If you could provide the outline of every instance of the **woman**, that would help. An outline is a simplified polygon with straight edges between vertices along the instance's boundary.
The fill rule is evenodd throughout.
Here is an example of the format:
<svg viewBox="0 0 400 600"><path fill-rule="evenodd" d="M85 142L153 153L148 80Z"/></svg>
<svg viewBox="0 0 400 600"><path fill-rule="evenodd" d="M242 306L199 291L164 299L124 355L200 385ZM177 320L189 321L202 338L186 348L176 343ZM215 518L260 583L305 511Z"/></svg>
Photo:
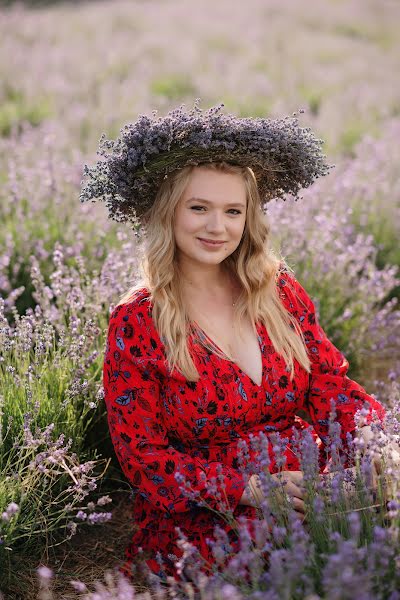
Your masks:
<svg viewBox="0 0 400 600"><path fill-rule="evenodd" d="M169 575L180 578L171 554L180 557L183 553L177 544L179 527L209 563L215 562L207 540L212 540L215 524L224 527L233 543L236 533L218 514L219 501L207 488L207 482L223 472L228 503L235 519L242 515L255 522L260 498L257 474L246 483L239 469L237 444L251 435L278 433L286 440L285 489L299 515L304 513L302 473L291 443L294 430L309 427L320 448L320 473L327 468L323 442L327 440L329 415L333 398L344 444L348 433L355 434L355 412L369 402L368 425L375 414L383 421L385 409L358 384L347 377L348 361L326 336L318 322L312 300L287 267L268 247L269 227L261 202L289 191L294 193L328 171L317 149L319 141L287 120L222 119L214 109L200 116L196 107L186 120L178 110L155 123L141 120L132 128L127 128L108 160L91 173L92 189L86 188L83 201L100 194L107 199L113 219L134 221L140 214L145 226L146 242L140 279L111 312L104 362L103 381L111 437L123 471L137 494L132 514L136 528L120 571L130 576L131 565L142 555L150 569L164 580ZM143 160L143 144L137 133L157 129L158 150ZM183 475L194 493L190 499L180 488ZM270 447L270 473L278 472L277 458ZM302 409L309 413L312 426L295 414ZM160 133L168 130L172 137L163 146ZM164 571L156 560L157 550L163 555ZM225 136L229 127L233 132L230 140Z"/></svg>

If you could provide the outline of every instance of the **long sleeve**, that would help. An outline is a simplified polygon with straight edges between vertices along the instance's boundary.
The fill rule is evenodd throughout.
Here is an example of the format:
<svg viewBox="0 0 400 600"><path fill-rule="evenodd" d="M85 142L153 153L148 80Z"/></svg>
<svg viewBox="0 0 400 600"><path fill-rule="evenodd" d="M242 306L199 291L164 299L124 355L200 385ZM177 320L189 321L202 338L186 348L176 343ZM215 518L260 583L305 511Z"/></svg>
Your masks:
<svg viewBox="0 0 400 600"><path fill-rule="evenodd" d="M354 418L357 410L362 409L365 402L369 402L369 412L365 419L365 425L372 423L374 410L382 424L385 416L385 410L381 403L368 394L360 384L350 379L347 375L349 364L343 353L339 351L329 339L318 321L314 305L306 291L292 275L285 272L279 277L279 286L283 293L284 302L288 308L299 322L302 331L305 338L311 363L311 371L309 379L309 387L306 399L305 408L310 415L314 427L323 443L328 435L329 417L331 409L331 400L333 399L336 411L336 420L341 424L341 438L346 448L346 433L354 434L356 427Z"/></svg>
<svg viewBox="0 0 400 600"><path fill-rule="evenodd" d="M221 464L229 507L234 511L243 493L245 486L241 473L221 463L207 461L176 450L169 442L167 430L163 422L160 392L163 375L159 367L161 361L155 350L158 344L151 333L150 317L144 318L143 310L138 310L138 305L131 304L117 306L110 316L103 370L103 383L110 433L116 454L126 478L155 508L166 513L181 513L192 510L200 500L206 502L212 508L218 511L218 500L206 490L205 482L218 475L217 466ZM177 471L183 474L197 495L196 501L185 497L179 489L180 483L174 478Z"/></svg>

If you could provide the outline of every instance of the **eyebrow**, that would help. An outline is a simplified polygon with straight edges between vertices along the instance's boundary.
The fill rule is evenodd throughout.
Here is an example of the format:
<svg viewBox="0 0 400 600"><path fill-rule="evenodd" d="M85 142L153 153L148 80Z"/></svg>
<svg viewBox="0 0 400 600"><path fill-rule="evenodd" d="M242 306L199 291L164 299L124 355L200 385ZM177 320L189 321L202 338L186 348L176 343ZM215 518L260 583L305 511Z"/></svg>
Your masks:
<svg viewBox="0 0 400 600"><path fill-rule="evenodd" d="M204 199L196 197L192 197L186 202L188 203L191 201L197 201L202 202L208 204L212 204L212 202L206 199ZM245 208L245 205L243 203L239 202L231 202L233 203L229 203L225 206L234 206L238 207Z"/></svg>

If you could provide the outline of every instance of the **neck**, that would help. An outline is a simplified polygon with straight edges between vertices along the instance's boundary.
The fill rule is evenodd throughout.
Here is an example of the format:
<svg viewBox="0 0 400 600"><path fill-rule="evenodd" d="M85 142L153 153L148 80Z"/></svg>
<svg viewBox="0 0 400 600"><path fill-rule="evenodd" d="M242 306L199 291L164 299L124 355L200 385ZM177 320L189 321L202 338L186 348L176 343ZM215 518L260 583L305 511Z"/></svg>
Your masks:
<svg viewBox="0 0 400 600"><path fill-rule="evenodd" d="M194 285L188 280L184 279L182 283L183 293L186 301L189 306L197 306L200 311L205 310L208 312L213 310L214 308L217 310L223 307L231 307L235 306L236 300L239 294L239 290L230 278L223 283L223 285L219 284L217 288L210 288L207 286L198 287Z"/></svg>
<svg viewBox="0 0 400 600"><path fill-rule="evenodd" d="M183 284L189 286L192 291L201 292L205 291L219 293L225 291L230 284L230 277L228 272L224 268L217 269L213 268L208 270L198 271L192 270L188 271L180 269L181 280Z"/></svg>

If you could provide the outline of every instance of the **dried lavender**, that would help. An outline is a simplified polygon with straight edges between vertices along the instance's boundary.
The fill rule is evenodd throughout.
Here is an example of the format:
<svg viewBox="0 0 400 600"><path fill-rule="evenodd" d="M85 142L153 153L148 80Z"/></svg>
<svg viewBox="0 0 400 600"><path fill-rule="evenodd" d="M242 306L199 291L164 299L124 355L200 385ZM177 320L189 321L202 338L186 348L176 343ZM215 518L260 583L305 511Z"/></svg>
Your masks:
<svg viewBox="0 0 400 600"><path fill-rule="evenodd" d="M301 189L310 186L316 178L326 175L332 166L327 164L321 150L322 140L316 138L309 128L301 128L295 115L277 119L255 118L240 118L220 113L223 102L203 112L199 106L200 99L196 99L193 109L188 112L183 111L184 104L158 119L140 115L135 123L124 125L116 141L106 139L105 134L101 136L98 154L105 157L90 168L85 163L80 198L82 202L101 198L109 209L109 217L118 222L132 221L137 222L153 203L161 183L172 172L185 166L225 160L235 164L251 167L255 174L263 203L274 198L284 198L284 194L291 194L297 199ZM153 111L154 118L158 111Z"/></svg>

